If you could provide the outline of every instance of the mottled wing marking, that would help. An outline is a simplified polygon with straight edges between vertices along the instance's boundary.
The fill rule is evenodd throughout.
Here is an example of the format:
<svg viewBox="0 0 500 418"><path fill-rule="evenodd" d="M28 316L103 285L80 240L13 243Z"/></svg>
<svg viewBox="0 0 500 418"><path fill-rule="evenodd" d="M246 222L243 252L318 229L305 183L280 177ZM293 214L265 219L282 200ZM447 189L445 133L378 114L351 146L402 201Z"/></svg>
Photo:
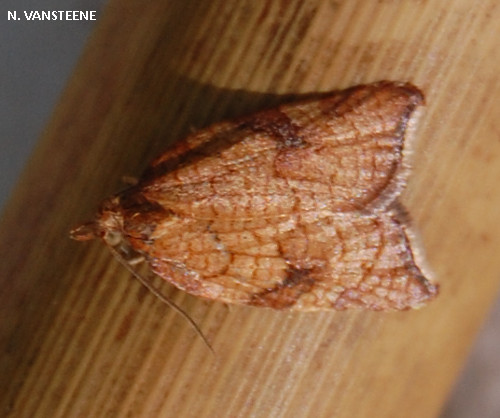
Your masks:
<svg viewBox="0 0 500 418"><path fill-rule="evenodd" d="M405 132L411 113L424 100L419 90L408 84L382 82L338 92L324 99L287 105L230 122L219 123L191 135L168 151L154 162L139 184L108 200L102 206L97 230L106 231L116 228L133 249L145 255L156 273L179 288L195 295L224 302L303 310L361 308L377 310L403 309L420 306L437 294L437 287L428 281L417 266L407 235L407 227L397 205L392 203L404 185L402 156Z"/></svg>
<svg viewBox="0 0 500 418"><path fill-rule="evenodd" d="M391 214L346 216L340 213L321 214L311 213L306 216L293 215L282 218L245 221L206 221L190 219L158 226L150 246L143 241L136 243L137 248L149 255L154 272L166 277L177 287L193 294L230 303L240 303L277 308L288 308L301 310L340 309L358 306L376 310L401 309L419 306L437 290L428 283L413 260L404 231Z"/></svg>
<svg viewBox="0 0 500 418"><path fill-rule="evenodd" d="M156 177L142 188L145 197L162 205L181 215L207 219L213 219L220 216L235 218L254 216L276 216L295 212L326 209L341 211L365 208L371 204L385 203L390 199L382 193L395 179L400 168L405 129L410 113L421 100L421 95L408 88L376 88L369 86L366 91L354 90L352 94L344 93L321 102L311 101L302 104L283 106L276 110L263 112L234 124L223 123L208 130L190 135L188 144L196 144L186 152L181 164L179 148L186 149L186 144L178 145L169 157L160 158L153 167Z"/></svg>

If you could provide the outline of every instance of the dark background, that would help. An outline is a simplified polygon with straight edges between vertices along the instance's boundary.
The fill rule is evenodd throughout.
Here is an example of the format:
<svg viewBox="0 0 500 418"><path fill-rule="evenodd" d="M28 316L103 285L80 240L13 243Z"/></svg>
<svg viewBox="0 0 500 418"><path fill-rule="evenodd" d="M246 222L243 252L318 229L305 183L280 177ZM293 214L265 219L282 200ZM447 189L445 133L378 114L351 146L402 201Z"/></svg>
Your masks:
<svg viewBox="0 0 500 418"><path fill-rule="evenodd" d="M2 0L0 23L0 207L4 206L18 178L47 122L94 26L98 21L106 0ZM484 418L500 417L500 334L497 330L500 319L500 303L497 303L474 348L463 373L443 414L447 418L468 418L475 415ZM17 11L20 15L25 10L53 11L62 10L96 10L97 21L27 21L23 18L18 21L7 21L7 11Z"/></svg>

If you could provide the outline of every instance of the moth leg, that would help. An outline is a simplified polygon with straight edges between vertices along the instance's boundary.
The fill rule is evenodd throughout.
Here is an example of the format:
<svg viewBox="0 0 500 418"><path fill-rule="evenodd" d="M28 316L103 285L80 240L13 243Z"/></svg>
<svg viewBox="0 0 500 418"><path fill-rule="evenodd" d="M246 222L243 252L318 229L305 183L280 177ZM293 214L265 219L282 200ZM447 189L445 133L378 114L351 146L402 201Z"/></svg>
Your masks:
<svg viewBox="0 0 500 418"><path fill-rule="evenodd" d="M130 186L134 186L138 184L139 182L138 178L137 177L124 175L123 177L122 175L121 181L126 185Z"/></svg>
<svg viewBox="0 0 500 418"><path fill-rule="evenodd" d="M130 266L135 266L142 263L146 261L146 258L142 255L139 255L127 260L127 262Z"/></svg>

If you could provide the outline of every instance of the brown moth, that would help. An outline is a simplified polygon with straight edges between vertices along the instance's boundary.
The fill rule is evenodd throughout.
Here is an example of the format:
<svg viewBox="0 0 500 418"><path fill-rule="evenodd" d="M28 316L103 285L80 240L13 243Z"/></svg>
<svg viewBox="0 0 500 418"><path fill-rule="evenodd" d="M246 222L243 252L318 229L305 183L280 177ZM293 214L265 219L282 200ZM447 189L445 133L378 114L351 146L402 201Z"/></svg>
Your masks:
<svg viewBox="0 0 500 418"><path fill-rule="evenodd" d="M223 302L303 311L356 308L375 310L400 310L419 307L436 296L439 289L425 277L416 261L416 255L410 244L411 234L405 212L395 200L405 185L407 169L403 154L406 149L405 136L413 111L423 102L423 94L410 83L379 82L332 93L319 100L308 100L285 105L231 121L218 123L190 135L155 160L137 184L103 202L94 221L72 231L72 238L79 240L101 238L111 247L119 245L143 256L153 272L178 288L196 296Z"/></svg>

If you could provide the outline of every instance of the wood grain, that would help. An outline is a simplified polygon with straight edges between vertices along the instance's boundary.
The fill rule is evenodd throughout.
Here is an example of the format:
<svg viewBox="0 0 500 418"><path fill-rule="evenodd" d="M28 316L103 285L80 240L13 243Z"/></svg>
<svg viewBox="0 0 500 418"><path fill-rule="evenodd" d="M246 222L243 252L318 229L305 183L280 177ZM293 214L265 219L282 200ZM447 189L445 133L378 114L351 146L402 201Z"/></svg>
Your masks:
<svg viewBox="0 0 500 418"><path fill-rule="evenodd" d="M1 220L0 249L4 261L0 287L0 412L7 417L37 416L296 417L437 416L479 327L495 297L500 283L500 195L498 188L500 148L499 5L494 1L300 1L177 1L123 2L111 0ZM327 91L382 79L411 81L426 93L426 111L420 122L413 160L414 169L403 200L420 232L429 261L441 286L441 296L422 311L397 313L344 312L330 313L286 313L250 307L230 307L196 299L163 285L164 291L193 316L214 346L215 357L184 321L146 291L118 264L100 243L78 244L68 240L68 229L91 216L100 200L119 189L122 175L136 176L165 147L195 127L272 106L300 93Z"/></svg>

